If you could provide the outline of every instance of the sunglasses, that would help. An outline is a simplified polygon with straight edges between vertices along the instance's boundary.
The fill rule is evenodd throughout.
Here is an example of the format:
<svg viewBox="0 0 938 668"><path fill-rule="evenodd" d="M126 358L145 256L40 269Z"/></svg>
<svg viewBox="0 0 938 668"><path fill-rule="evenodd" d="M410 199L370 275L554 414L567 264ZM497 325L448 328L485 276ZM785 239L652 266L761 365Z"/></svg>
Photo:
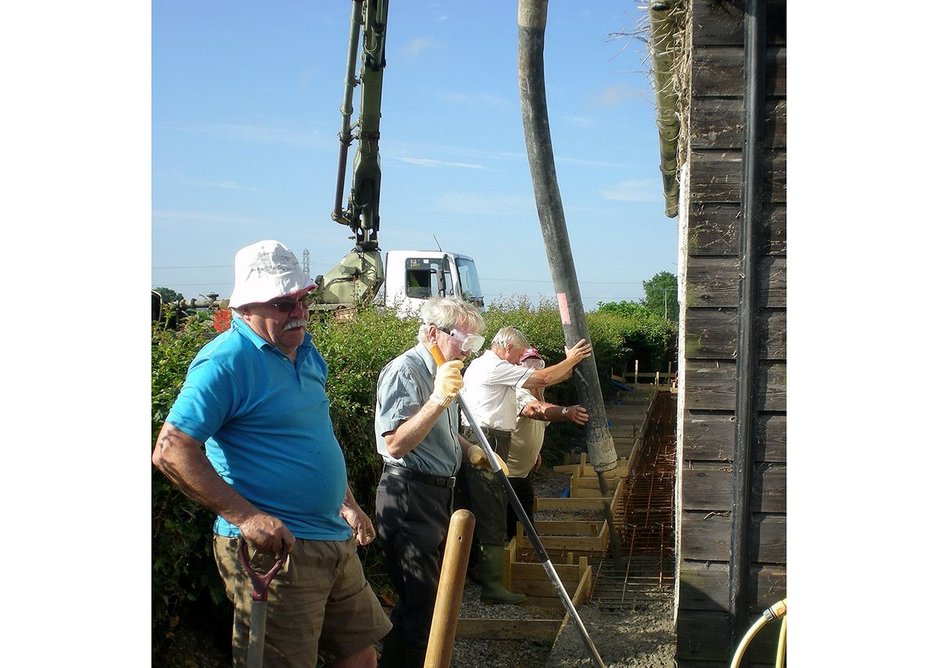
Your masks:
<svg viewBox="0 0 938 668"><path fill-rule="evenodd" d="M265 302L270 306L276 308L281 313L288 314L293 312L298 306L303 309L308 310L311 303L311 298L308 296L300 300L280 300Z"/></svg>
<svg viewBox="0 0 938 668"><path fill-rule="evenodd" d="M460 342L462 352L471 352L475 353L479 351L484 343L485 339L481 336L476 334L465 335L457 330L453 330L437 327L438 330L443 332Z"/></svg>

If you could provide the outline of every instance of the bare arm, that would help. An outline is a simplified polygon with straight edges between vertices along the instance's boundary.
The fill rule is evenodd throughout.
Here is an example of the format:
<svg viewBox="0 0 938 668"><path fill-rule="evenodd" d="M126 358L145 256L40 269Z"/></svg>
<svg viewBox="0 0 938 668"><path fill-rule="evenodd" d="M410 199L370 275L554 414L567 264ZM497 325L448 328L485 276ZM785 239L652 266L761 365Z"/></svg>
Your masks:
<svg viewBox="0 0 938 668"><path fill-rule="evenodd" d="M202 443L166 422L162 428L152 455L152 462L181 491L199 504L220 515L239 528L247 541L264 552L279 553L284 545L290 551L295 540L292 533L279 519L259 510L239 494L218 475L202 450Z"/></svg>
<svg viewBox="0 0 938 668"><path fill-rule="evenodd" d="M589 418L588 412L581 405L574 405L566 407L543 401L536 400L525 405L520 414L522 416L537 420L548 421L569 421L581 426L586 424Z"/></svg>
<svg viewBox="0 0 938 668"><path fill-rule="evenodd" d="M370 519L367 515L360 507L354 498L351 488L347 486L346 493L340 511L340 515L349 525L352 528L356 544L363 547L375 539L375 529Z"/></svg>
<svg viewBox="0 0 938 668"><path fill-rule="evenodd" d="M581 361L591 355L592 346L585 339L581 340L566 352L567 356L565 360L559 363L534 372L525 382L522 387L529 389L554 385L570 377L575 366Z"/></svg>
<svg viewBox="0 0 938 668"><path fill-rule="evenodd" d="M432 400L428 400L415 415L404 422L394 431L383 435L390 455L398 460L414 449L426 438L436 421L446 408Z"/></svg>

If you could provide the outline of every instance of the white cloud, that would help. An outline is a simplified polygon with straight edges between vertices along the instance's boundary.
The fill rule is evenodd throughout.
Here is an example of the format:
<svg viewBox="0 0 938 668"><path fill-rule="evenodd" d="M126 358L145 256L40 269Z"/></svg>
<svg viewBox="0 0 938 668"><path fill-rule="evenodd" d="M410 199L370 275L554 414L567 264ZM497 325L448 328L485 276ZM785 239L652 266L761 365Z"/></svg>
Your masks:
<svg viewBox="0 0 938 668"><path fill-rule="evenodd" d="M208 123L175 123L161 123L156 129L177 131L198 134L221 139L263 144L287 145L302 147L320 147L326 145L326 139L318 130L307 128L297 128L231 123L212 124ZM332 143L334 139L330 138L328 144Z"/></svg>
<svg viewBox="0 0 938 668"><path fill-rule="evenodd" d="M480 164L437 160L426 158L420 158L400 157L399 160L406 163L431 167L445 167L467 169L475 169L482 170L487 168Z"/></svg>
<svg viewBox="0 0 938 668"><path fill-rule="evenodd" d="M191 223L213 225L219 224L228 225L242 225L257 226L267 222L255 218L199 211L171 210L153 210L152 219L153 224Z"/></svg>
<svg viewBox="0 0 938 668"><path fill-rule="evenodd" d="M418 37L411 40L400 49L400 56L405 59L413 59L417 58L427 50L431 48L435 43L432 39L424 37Z"/></svg>
<svg viewBox="0 0 938 668"><path fill-rule="evenodd" d="M178 184L200 188L234 191L253 192L260 192L260 189L254 186L246 186L232 180L218 179L220 180L197 180L176 172L174 175Z"/></svg>
<svg viewBox="0 0 938 668"><path fill-rule="evenodd" d="M485 107L495 109L501 111L510 111L516 109L518 103L514 100L510 101L506 98L488 93L472 93L454 92L443 92L440 96L445 102L458 105L461 107Z"/></svg>
<svg viewBox="0 0 938 668"><path fill-rule="evenodd" d="M574 127L581 129L592 129L595 125L595 121L592 117L586 116L564 116L563 120Z"/></svg>
<svg viewBox="0 0 938 668"><path fill-rule="evenodd" d="M610 188L599 191L604 199L610 200L636 202L654 202L660 200L660 192L661 184L648 179L639 180L621 181Z"/></svg>
<svg viewBox="0 0 938 668"><path fill-rule="evenodd" d="M432 203L431 210L444 213L477 215L484 216L507 215L530 214L533 206L533 194L528 196L494 196L488 193L476 193L453 192L440 195Z"/></svg>
<svg viewBox="0 0 938 668"><path fill-rule="evenodd" d="M637 92L633 90L630 86L623 84L617 84L604 88L598 95L593 98L593 105L600 108L605 108L617 106L626 100L637 96Z"/></svg>

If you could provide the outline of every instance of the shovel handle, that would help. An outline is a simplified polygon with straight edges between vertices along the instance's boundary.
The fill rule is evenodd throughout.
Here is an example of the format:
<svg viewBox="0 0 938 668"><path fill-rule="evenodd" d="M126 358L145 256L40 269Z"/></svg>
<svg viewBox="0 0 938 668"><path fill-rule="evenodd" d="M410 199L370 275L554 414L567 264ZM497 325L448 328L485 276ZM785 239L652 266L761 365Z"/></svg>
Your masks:
<svg viewBox="0 0 938 668"><path fill-rule="evenodd" d="M272 580L281 569L285 562L287 553L286 546L283 546L277 559L271 568L266 574L262 574L256 571L251 567L249 557L247 551L247 542L240 536L238 551L239 560L247 572L252 582L253 587L252 596L252 600L257 601L267 601L269 587Z"/></svg>

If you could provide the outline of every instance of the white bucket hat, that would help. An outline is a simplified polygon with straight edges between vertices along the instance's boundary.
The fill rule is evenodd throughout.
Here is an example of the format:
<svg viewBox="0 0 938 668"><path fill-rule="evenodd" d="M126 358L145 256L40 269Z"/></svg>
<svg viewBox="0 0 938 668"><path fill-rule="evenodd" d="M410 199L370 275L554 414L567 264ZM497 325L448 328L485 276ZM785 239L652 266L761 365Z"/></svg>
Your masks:
<svg viewBox="0 0 938 668"><path fill-rule="evenodd" d="M318 286L302 270L294 254L280 242L273 240L263 240L240 249L235 256L235 285L229 303L229 308L236 309L246 304L267 302L273 299L309 290Z"/></svg>

